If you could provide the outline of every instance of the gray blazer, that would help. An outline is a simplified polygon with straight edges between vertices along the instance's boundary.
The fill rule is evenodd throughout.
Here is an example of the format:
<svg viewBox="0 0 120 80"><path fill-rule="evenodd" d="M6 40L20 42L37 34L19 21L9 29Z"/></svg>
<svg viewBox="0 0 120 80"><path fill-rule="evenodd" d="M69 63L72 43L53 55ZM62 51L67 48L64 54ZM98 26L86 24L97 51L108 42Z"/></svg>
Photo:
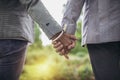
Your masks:
<svg viewBox="0 0 120 80"><path fill-rule="evenodd" d="M34 34L33 29L34 31L33 27L34 23L33 25L33 20L37 22L40 26L44 32L45 32L49 39L51 39L53 36L54 35L59 32L63 30L62 29L58 23L57 25L57 22L53 19L44 6L40 0L0 0L0 39L14 39L25 40L31 42L33 42L34 41L33 36L33 32Z"/></svg>
<svg viewBox="0 0 120 80"><path fill-rule="evenodd" d="M80 15L81 11L84 5L84 18L82 30L82 45L89 44L103 43L108 42L120 41L120 0L68 0L68 1L64 15L62 22L62 25L67 24L67 28L66 31L67 33L74 34L76 29L76 22Z"/></svg>

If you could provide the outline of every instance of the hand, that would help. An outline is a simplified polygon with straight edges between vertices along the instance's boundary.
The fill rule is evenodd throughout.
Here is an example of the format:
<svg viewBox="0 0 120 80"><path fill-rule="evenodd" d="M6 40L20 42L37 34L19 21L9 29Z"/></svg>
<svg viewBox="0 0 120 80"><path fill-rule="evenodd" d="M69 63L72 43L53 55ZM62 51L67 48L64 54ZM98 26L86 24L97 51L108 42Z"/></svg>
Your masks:
<svg viewBox="0 0 120 80"><path fill-rule="evenodd" d="M70 49L71 46L69 46L72 42L72 40L77 40L75 36L70 34L64 33L58 38L56 39L58 40L54 40L57 38L55 37L58 37L61 33L62 32L58 33L52 37L52 40L58 41L56 42L60 42L65 46L63 47L68 47L68 45ZM53 42L54 42L54 41L53 41Z"/></svg>
<svg viewBox="0 0 120 80"><path fill-rule="evenodd" d="M70 50L74 48L76 44L76 39L72 40L74 39L71 39L71 44L67 45L69 46L63 46L65 45L60 42L61 41L56 41L52 42L53 45L56 50L56 52L58 52L62 55L67 54L71 51Z"/></svg>
<svg viewBox="0 0 120 80"><path fill-rule="evenodd" d="M57 40L58 41L53 41L52 43L54 47L54 49L55 47L57 52L58 52L64 47L66 47L67 50L69 50L75 47L76 43L75 45L77 39L76 38L74 35L65 34L70 38L68 38L71 42L71 43L67 45L63 45L65 44L61 42ZM64 40L64 39L63 38L63 40Z"/></svg>
<svg viewBox="0 0 120 80"><path fill-rule="evenodd" d="M57 41L51 43L53 44L53 45L56 50L56 52L58 52L61 56L63 55L66 56L64 57L68 59L70 58L66 55L71 51L71 49L75 47L76 43L75 45L75 41L72 42L72 44L70 44L66 49L61 42L55 42Z"/></svg>
<svg viewBox="0 0 120 80"><path fill-rule="evenodd" d="M75 47L76 40L77 40L75 36L73 35L69 35L71 34L64 33L60 38L55 41L52 42L53 45L56 50L56 52L59 52L61 56L62 55L63 55L67 58L68 58L67 55L70 51L71 49Z"/></svg>

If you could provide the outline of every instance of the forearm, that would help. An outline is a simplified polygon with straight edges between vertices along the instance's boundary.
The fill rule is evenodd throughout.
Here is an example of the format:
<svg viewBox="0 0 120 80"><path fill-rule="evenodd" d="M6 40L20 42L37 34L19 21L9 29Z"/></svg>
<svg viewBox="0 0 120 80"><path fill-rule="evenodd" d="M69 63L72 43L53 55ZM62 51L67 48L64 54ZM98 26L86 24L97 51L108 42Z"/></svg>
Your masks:
<svg viewBox="0 0 120 80"><path fill-rule="evenodd" d="M56 34L62 31L62 28L60 26L49 13L47 9L45 7L41 1L42 0L31 0L30 5L28 11L29 15L33 18L32 19L38 23L43 31L45 32L49 39L50 39Z"/></svg>
<svg viewBox="0 0 120 80"><path fill-rule="evenodd" d="M82 8L84 4L84 1L86 0L68 0L66 7L66 9L64 13L64 15L62 21L62 25L63 29L65 26L63 25L66 25L65 31L70 34L75 34L76 28L76 23L80 15Z"/></svg>

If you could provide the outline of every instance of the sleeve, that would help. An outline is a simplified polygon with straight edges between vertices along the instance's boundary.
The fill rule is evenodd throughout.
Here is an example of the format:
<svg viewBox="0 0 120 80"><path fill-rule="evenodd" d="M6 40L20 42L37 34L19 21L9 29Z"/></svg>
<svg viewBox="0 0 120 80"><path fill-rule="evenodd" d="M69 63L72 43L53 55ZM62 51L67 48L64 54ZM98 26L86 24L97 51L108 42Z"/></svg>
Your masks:
<svg viewBox="0 0 120 80"><path fill-rule="evenodd" d="M80 15L82 8L84 4L85 0L68 0L66 7L66 9L64 13L62 21L62 24L63 30L64 28L66 32L70 34L75 34L76 28L76 22L78 19ZM65 27L65 25L66 25L66 26Z"/></svg>
<svg viewBox="0 0 120 80"><path fill-rule="evenodd" d="M20 1L20 3L24 4L28 4L33 0L18 0Z"/></svg>
<svg viewBox="0 0 120 80"><path fill-rule="evenodd" d="M48 38L50 39L56 34L62 31L62 28L55 20L49 13L47 9L45 7L41 1L42 0L26 0L28 4L29 3L30 3L29 10L28 8L28 13L32 18L32 19L38 23L43 31L44 31ZM23 1L23 4L25 4L25 0L22 0L21 0L21 4L22 2Z"/></svg>

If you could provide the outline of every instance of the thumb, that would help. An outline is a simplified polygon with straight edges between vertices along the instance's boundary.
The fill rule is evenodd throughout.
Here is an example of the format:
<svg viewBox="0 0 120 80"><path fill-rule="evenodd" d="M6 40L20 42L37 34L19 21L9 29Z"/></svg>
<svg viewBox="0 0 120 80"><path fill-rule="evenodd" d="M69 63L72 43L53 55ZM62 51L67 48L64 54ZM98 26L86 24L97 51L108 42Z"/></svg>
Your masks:
<svg viewBox="0 0 120 80"><path fill-rule="evenodd" d="M67 35L65 36L73 40L78 40L75 35L69 34L68 33L64 34Z"/></svg>
<svg viewBox="0 0 120 80"><path fill-rule="evenodd" d="M78 40L75 35L70 35L70 39L74 40Z"/></svg>

